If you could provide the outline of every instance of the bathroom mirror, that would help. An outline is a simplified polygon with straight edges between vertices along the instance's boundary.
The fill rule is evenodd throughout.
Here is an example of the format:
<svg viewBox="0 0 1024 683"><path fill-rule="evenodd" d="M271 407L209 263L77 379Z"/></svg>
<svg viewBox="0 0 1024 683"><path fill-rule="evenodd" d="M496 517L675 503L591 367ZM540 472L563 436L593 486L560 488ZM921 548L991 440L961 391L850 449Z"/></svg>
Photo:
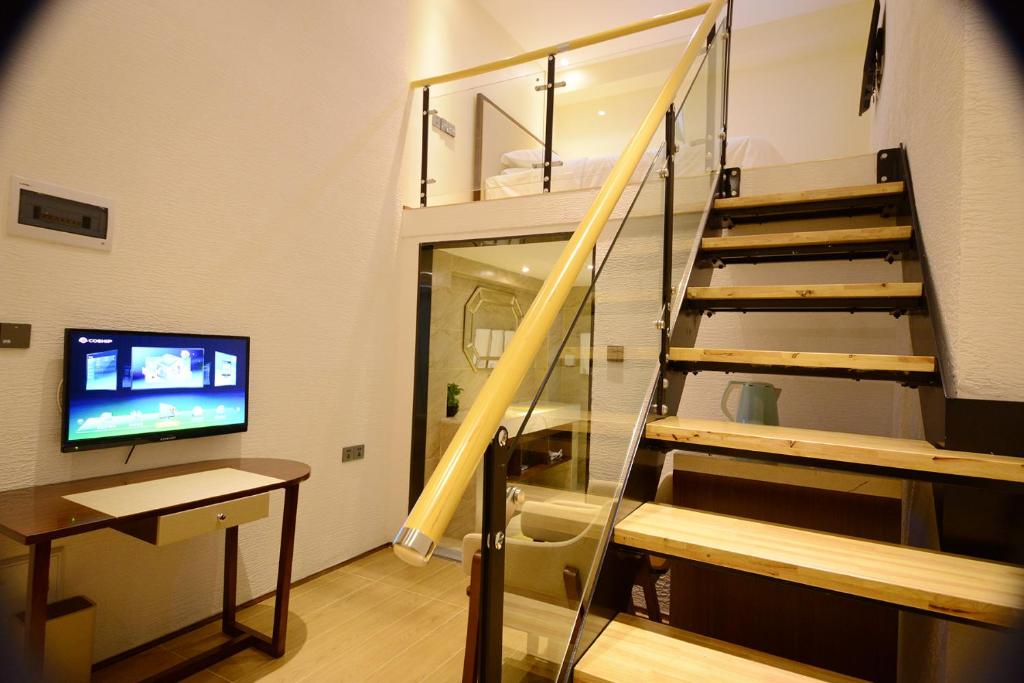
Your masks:
<svg viewBox="0 0 1024 683"><path fill-rule="evenodd" d="M478 286L468 298L464 307L463 346L464 354L471 367L477 371L493 368L509 343L523 316L519 301L514 293L484 286Z"/></svg>

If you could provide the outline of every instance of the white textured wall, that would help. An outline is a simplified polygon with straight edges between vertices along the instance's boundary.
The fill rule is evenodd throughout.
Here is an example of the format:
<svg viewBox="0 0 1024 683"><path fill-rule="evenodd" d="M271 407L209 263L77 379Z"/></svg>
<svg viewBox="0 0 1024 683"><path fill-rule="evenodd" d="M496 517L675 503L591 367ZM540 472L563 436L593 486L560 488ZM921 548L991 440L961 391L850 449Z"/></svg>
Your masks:
<svg viewBox="0 0 1024 683"><path fill-rule="evenodd" d="M543 81L544 62L541 61L450 83L435 85L431 88L430 108L457 127L454 139L432 127L429 133L429 154L428 177L437 181L428 188L431 205L471 201L475 184L473 169L476 93L481 92L538 135L543 135L543 98L533 89L538 77ZM473 0L416 0L412 3L413 21L411 73L414 79L426 78L523 52L524 48L507 30ZM401 199L406 206L419 206L422 92L418 87L412 98L406 138L406 165Z"/></svg>
<svg viewBox="0 0 1024 683"><path fill-rule="evenodd" d="M796 16L734 30L731 57L729 131L734 136L758 136L771 141L789 163L850 156L870 152L870 116L857 116L864 51L872 5L870 0L855 1ZM644 115L685 46L685 40L639 52L626 52L592 64L567 67L565 75L571 87L556 94L555 149L565 157L618 155ZM735 9L736 21L741 22L760 0L738 0ZM572 88L573 75L582 84ZM606 116L596 116L597 110L605 110Z"/></svg>
<svg viewBox="0 0 1024 683"><path fill-rule="evenodd" d="M729 132L733 135L755 135L769 139L789 163L851 156L869 152L870 118L857 115L864 52L872 8L871 0L856 1L815 12L737 30L732 44L729 111ZM740 18L747 3L758 3L762 0L741 0L734 11Z"/></svg>
<svg viewBox="0 0 1024 683"><path fill-rule="evenodd" d="M410 12L446 12L445 20L466 34L473 20L464 3L311 1L287 5L269 0L174 0L53 2L40 17L4 77L0 106L0 216L8 216L8 177L17 174L109 197L117 202L117 232L111 254L0 235L0 319L33 324L32 348L0 353L0 488L5 489L204 459L239 456L296 458L312 464L313 476L301 489L294 577L302 577L390 540L407 507L408 439L395 441L393 424L410 418L393 410L394 349L400 344L390 315L400 211L399 179L413 45ZM247 434L142 446L124 467L125 448L66 455L59 454L57 396L65 325L252 335L251 425ZM85 594L98 602L96 656L103 658L219 611L221 538L212 535L157 549L108 530L66 541L64 594ZM241 530L240 599L270 590L275 574L281 495L273 500L271 517ZM503 46L498 39L482 53L483 35L471 46L457 40L428 46L438 67L498 57ZM351 443L366 443L366 460L341 466L340 449ZM5 543L4 557L21 552Z"/></svg>
<svg viewBox="0 0 1024 683"><path fill-rule="evenodd" d="M1024 215L1024 93L1019 69L976 4L947 0L904 0L888 3L886 61L881 91L875 106L872 140L875 149L906 143L911 163L917 204L947 335L952 366L951 389L960 397L1019 400L1024 386L1024 368L1013 360L1023 338L1019 322L1024 318L1024 278L1020 277L1020 265L1024 260L1024 235L1020 230Z"/></svg>

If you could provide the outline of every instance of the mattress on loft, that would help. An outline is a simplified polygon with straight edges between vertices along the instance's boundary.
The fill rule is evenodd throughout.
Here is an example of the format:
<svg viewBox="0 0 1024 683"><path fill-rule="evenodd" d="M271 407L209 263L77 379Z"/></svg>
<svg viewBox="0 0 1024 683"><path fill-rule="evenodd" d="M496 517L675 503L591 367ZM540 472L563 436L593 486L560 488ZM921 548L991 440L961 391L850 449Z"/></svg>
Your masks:
<svg viewBox="0 0 1024 683"><path fill-rule="evenodd" d="M587 157L565 160L561 166L554 167L552 175L552 192L599 187L608 176L618 157L612 156L597 157ZM501 174L489 177L484 182L484 199L491 199L524 196L542 193L543 183L542 169L509 168ZM743 168L777 165L785 163L777 149L767 139L751 136L738 136L729 139L727 147L727 166L737 166ZM696 176L705 174L705 144L685 146L676 157L675 169L677 177ZM630 185L642 182L655 156L655 152L647 152L628 181Z"/></svg>

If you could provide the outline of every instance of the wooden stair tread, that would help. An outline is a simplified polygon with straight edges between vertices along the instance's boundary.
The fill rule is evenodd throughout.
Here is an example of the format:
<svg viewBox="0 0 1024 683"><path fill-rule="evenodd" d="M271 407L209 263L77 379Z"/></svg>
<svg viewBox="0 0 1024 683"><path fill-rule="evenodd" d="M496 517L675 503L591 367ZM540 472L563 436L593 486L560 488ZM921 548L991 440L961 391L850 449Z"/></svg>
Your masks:
<svg viewBox="0 0 1024 683"><path fill-rule="evenodd" d="M698 300L727 299L743 300L830 299L883 298L916 298L922 296L922 283L869 283L805 285L765 285L710 287L687 287L687 299Z"/></svg>
<svg viewBox="0 0 1024 683"><path fill-rule="evenodd" d="M646 503L615 526L615 541L620 544L672 556L955 617L1008 627L1014 625L1024 613L1024 568L914 548L658 504Z"/></svg>
<svg viewBox="0 0 1024 683"><path fill-rule="evenodd" d="M905 184L901 181L893 182L792 192L716 199L714 204L715 210L742 209L757 207L765 207L856 199L865 199L878 197L897 196L903 193Z"/></svg>
<svg viewBox="0 0 1024 683"><path fill-rule="evenodd" d="M824 230L797 232L774 233L723 237L706 237L701 240L701 249L709 251L716 251L797 247L903 241L910 239L912 226L887 226L865 228Z"/></svg>
<svg viewBox="0 0 1024 683"><path fill-rule="evenodd" d="M930 356L920 356L802 352L732 349L694 348L671 348L669 354L670 361L776 366L781 367L854 370L863 371L930 373L935 372L935 358Z"/></svg>
<svg viewBox="0 0 1024 683"><path fill-rule="evenodd" d="M811 681L850 682L859 680L774 656L729 643L631 616L621 614L610 623L575 666L574 679L578 683L633 683L637 681L659 681L665 683L732 683L736 681L756 681L768 683L807 683Z"/></svg>
<svg viewBox="0 0 1024 683"><path fill-rule="evenodd" d="M1024 483L1024 458L938 449L927 441L797 428L678 417L668 417L648 424L645 431L648 438L698 446L707 446L732 450L775 454L797 458L820 460L1019 483Z"/></svg>

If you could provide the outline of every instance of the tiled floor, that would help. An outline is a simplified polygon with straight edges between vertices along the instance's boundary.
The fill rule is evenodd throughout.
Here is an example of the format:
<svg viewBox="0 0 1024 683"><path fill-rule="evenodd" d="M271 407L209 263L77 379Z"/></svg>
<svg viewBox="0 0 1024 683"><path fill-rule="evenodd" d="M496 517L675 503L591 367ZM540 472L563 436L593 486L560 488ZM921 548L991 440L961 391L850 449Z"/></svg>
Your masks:
<svg viewBox="0 0 1024 683"><path fill-rule="evenodd" d="M316 681L373 682L422 681L433 683L457 681L461 678L467 613L466 580L458 564L438 557L422 570L405 565L385 548L299 586L292 590L286 655L277 660L251 649L240 653L187 680L208 683L231 681ZM92 679L100 683L117 683L137 680L225 640L215 622L97 672ZM240 612L239 621L268 633L274 604L271 599Z"/></svg>

